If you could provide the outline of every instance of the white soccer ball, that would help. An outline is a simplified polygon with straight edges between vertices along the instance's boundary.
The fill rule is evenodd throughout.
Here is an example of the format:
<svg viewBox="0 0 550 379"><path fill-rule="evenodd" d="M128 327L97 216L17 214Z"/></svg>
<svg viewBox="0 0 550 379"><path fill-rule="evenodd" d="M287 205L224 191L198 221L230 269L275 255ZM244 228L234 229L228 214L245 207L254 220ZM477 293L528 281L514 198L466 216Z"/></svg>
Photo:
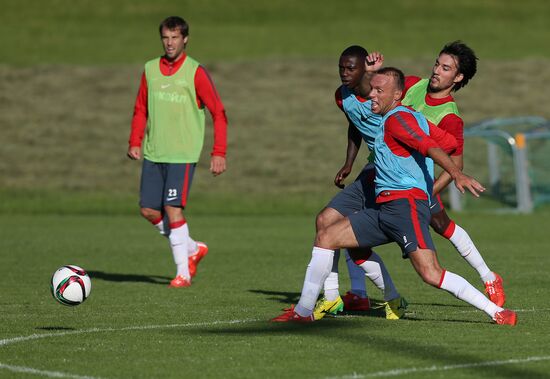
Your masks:
<svg viewBox="0 0 550 379"><path fill-rule="evenodd" d="M51 280L51 291L54 298L63 305L72 306L78 305L85 301L90 294L91 288L91 281L89 276L81 267L74 265L66 265L61 267L56 271L54 273Z"/></svg>

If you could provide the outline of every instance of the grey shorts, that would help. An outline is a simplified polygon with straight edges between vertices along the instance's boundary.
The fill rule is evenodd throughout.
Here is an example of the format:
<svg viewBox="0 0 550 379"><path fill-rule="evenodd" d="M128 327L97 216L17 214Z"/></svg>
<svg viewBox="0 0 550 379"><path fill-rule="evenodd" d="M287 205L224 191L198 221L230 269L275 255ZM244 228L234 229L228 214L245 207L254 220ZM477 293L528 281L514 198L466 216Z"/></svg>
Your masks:
<svg viewBox="0 0 550 379"><path fill-rule="evenodd" d="M143 162L140 189L140 207L161 210L166 205L177 207L185 208L187 201L195 169L196 163L156 163L144 159Z"/></svg>
<svg viewBox="0 0 550 379"><path fill-rule="evenodd" d="M409 253L414 252L417 248L435 250L434 244L429 233L429 224L431 215L427 201L408 198L402 198L379 204L380 207L368 208L348 216L357 241L361 247L374 247L392 242L396 242L401 247L403 258L407 258Z"/></svg>
<svg viewBox="0 0 550 379"><path fill-rule="evenodd" d="M348 216L363 209L375 206L375 190L374 186L375 168L374 164L367 164L363 169L354 182L350 184L343 189L336 195L332 199L326 207L335 209L344 216Z"/></svg>

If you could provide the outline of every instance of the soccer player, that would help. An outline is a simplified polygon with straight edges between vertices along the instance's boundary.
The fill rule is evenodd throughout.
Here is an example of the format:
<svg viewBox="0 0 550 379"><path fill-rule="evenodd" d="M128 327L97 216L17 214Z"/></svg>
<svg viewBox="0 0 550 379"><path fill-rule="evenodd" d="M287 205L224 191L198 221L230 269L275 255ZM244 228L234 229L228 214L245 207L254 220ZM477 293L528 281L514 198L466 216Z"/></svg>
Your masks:
<svg viewBox="0 0 550 379"><path fill-rule="evenodd" d="M170 246L176 267L176 276L170 283L170 287L189 287L196 272L197 263L209 252L206 244L194 241L189 234L189 230L183 210L186 206L193 175L204 143L205 115L204 107L208 108L214 123L214 141L209 170L216 176L226 171L226 137L227 121L223 104L206 69L184 52L189 38L189 26L181 17L168 17L160 24L159 29L164 55L146 63L135 105L127 155L132 160L143 158L140 192L141 215L153 224L161 233L169 238Z"/></svg>
<svg viewBox="0 0 550 379"><path fill-rule="evenodd" d="M477 57L472 49L460 41L455 41L445 45L440 52L432 69L432 75L427 80L414 76L405 77L405 89L402 104L409 106L422 113L431 122L457 138L458 146L451 158L458 167L463 168L463 145L464 141L463 130L464 123L458 112L458 108L451 94L463 87L474 77L477 69ZM485 287L485 291L493 302L499 306L503 306L505 302L505 295L501 276L490 270L476 247L467 232L449 218L445 210L439 194L452 180L449 174L443 171L434 183L433 192L433 198L430 205L431 217L430 226L438 233L450 241L461 255L478 273ZM355 270L349 270L352 287L351 292L360 293L366 289L363 274ZM372 53L370 59L383 59L379 53ZM347 300L344 296L344 309L348 308ZM350 302L349 309L355 305Z"/></svg>
<svg viewBox="0 0 550 379"><path fill-rule="evenodd" d="M345 164L338 172L334 180L336 186L343 187L342 181L351 173L353 164L363 139L372 152L374 139L380 128L381 116L373 113L370 109L370 101L366 100L371 87L369 81L373 72L380 68L383 60L376 56L366 65L368 52L363 47L354 45L344 49L339 60L339 72L342 84L335 92L336 103L346 116L348 123L348 144ZM324 296L319 302L314 313L316 319L320 319L326 314L341 311L345 303L345 310L362 311L369 310L371 306L364 283L365 273L383 293L386 318L397 319L401 317L407 304L397 291L381 258L371 250L360 268L354 263L346 251L346 261L351 278L361 282L357 285L352 282L352 289L341 299L338 289L338 265L339 251L335 251L334 265L324 285ZM317 231L322 229L344 217L368 207L374 206L374 164L369 162L354 182L338 193L320 213L316 220ZM361 288L358 292L355 288Z"/></svg>
<svg viewBox="0 0 550 379"><path fill-rule="evenodd" d="M457 188L464 193L466 188L476 196L485 189L476 180L464 174L445 152L451 150L451 143L448 134L429 123L422 114L401 105L400 101L404 88L404 75L400 70L389 67L378 71L371 80L370 98L372 111L382 116L381 128L374 142L376 176L375 181L376 208L368 207L333 224L317 233L311 259L307 269L301 296L297 306L289 308L281 315L271 320L277 322L310 322L314 320L312 313L323 282L329 274L333 259L334 249L341 248L373 247L393 241L400 245L404 257L409 258L414 268L423 280L434 287L446 290L462 300L485 312L498 324L515 325L518 318L513 311L504 309L493 303L463 278L442 268L439 264L429 232L430 213L429 204L433 186L433 160L449 173ZM356 252L351 249L350 253L355 260L363 259ZM452 148L456 147L456 140L452 137Z"/></svg>

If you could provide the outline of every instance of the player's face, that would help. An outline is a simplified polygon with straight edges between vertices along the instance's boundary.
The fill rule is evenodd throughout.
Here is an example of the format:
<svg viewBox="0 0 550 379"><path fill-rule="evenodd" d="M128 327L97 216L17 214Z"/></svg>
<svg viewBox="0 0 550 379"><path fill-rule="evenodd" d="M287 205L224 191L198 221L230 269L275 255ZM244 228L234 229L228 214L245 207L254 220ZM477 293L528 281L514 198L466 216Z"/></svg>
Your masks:
<svg viewBox="0 0 550 379"><path fill-rule="evenodd" d="M171 61L177 60L179 58L183 55L188 38L189 36L183 37L179 29L180 28L173 29L163 28L161 34L161 39L163 46L166 58Z"/></svg>
<svg viewBox="0 0 550 379"><path fill-rule="evenodd" d="M459 73L458 68L458 59L453 55L445 54L441 54L436 60L432 70L432 74L430 78L429 87L429 92L438 92L447 91L450 93L455 83L457 83L463 79L463 74Z"/></svg>
<svg viewBox="0 0 550 379"><path fill-rule="evenodd" d="M365 63L356 57L354 56L341 56L339 62L339 73L342 84L352 90L356 88L360 85L362 79L365 72Z"/></svg>
<svg viewBox="0 0 550 379"><path fill-rule="evenodd" d="M371 90L369 93L369 98L372 102L371 109L374 113L383 115L393 109L394 105L398 103L401 96L401 91L398 90L394 78L388 75L380 74L375 74L370 82Z"/></svg>

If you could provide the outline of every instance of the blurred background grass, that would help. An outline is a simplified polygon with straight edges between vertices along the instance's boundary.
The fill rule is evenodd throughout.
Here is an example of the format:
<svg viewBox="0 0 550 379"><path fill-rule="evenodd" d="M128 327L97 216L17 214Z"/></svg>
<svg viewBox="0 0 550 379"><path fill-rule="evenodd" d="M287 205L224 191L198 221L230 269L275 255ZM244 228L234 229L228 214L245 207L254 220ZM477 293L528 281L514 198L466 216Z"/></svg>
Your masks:
<svg viewBox="0 0 550 379"><path fill-rule="evenodd" d="M3 37L0 58L2 62L30 65L48 63L90 64L139 63L160 51L156 30L160 21L168 15L181 15L190 23L192 40L189 49L201 61L248 60L252 58L279 57L335 57L347 45L355 41L386 52L389 56L414 58L421 57L432 57L436 49L445 42L459 38L469 41L483 58L501 58L550 57L550 52L547 47L549 6L545 0L512 1L508 0L465 0L451 3L426 0L395 0L384 2L368 0L352 0L341 3L328 0L295 2L291 0L269 1L241 0L229 2L221 0L183 1L107 0L83 0L76 2L65 0L29 0L24 3L10 0L1 0L0 31Z"/></svg>
<svg viewBox="0 0 550 379"><path fill-rule="evenodd" d="M318 209L336 190L331 181L345 157L346 121L334 104L333 95L338 84L337 61L341 50L353 43L384 52L387 64L402 68L407 74L428 75L438 51L447 42L460 38L473 47L480 58L478 73L472 82L456 95L462 115L468 124L484 118L532 114L550 118L550 110L544 102L550 95L547 84L550 79L550 28L547 22L550 6L547 1L463 1L455 3L424 1L393 1L382 4L371 1L351 1L344 4L330 1L277 2L251 1L155 1L87 1L71 2L63 0L21 2L0 0L0 122L3 142L0 151L0 211L79 209L83 211L133 211L137 200L140 165L125 158L130 121L143 63L162 53L157 30L159 22L168 15L181 15L190 23L191 35L188 52L207 66L224 102L229 120L228 173L213 179L207 171L212 129L208 126L205 149L190 195L221 206L239 200L246 209L262 203L261 209L297 208ZM467 164L466 170L475 174L475 167ZM360 169L363 151L355 168Z"/></svg>

